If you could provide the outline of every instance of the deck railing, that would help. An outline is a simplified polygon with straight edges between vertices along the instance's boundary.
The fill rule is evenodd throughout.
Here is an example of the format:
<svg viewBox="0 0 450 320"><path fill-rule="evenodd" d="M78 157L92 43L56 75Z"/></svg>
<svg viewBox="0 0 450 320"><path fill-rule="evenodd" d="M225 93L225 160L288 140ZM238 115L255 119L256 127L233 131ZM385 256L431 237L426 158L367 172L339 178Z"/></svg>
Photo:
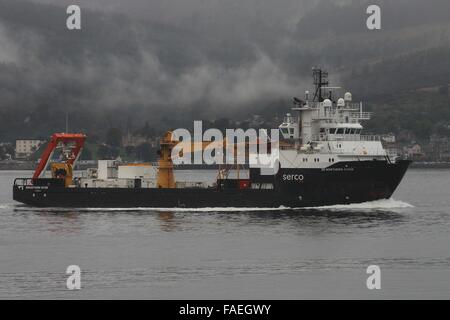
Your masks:
<svg viewBox="0 0 450 320"><path fill-rule="evenodd" d="M361 135L353 134L333 135L320 134L318 135L313 135L312 137L312 141L381 141L381 136L379 135Z"/></svg>

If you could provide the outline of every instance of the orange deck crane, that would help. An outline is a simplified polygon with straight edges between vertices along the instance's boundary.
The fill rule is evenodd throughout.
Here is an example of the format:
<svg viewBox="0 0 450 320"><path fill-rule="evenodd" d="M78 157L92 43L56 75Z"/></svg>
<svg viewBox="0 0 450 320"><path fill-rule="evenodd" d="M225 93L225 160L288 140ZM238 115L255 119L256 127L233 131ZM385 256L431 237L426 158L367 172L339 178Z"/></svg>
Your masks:
<svg viewBox="0 0 450 320"><path fill-rule="evenodd" d="M193 142L186 142L175 140L172 131L167 131L161 139L160 142L160 148L158 152L159 156L158 165L157 184L158 188L175 188L175 181L173 172L173 168L172 151L175 146L182 146L182 149L186 149L184 148L189 146L190 152L202 151L207 147L219 143L221 146L223 142L206 141L198 143Z"/></svg>
<svg viewBox="0 0 450 320"><path fill-rule="evenodd" d="M233 143L227 142L226 138L220 141L203 141L199 142L189 141L180 141L175 139L172 131L167 131L161 139L160 142L160 148L158 152L159 156L158 165L159 165L157 177L157 188L176 188L173 170L172 150L176 146L180 147L180 148L184 154L186 148L190 153L201 152L209 148L213 149L218 147L225 148L229 145L234 146L234 157L236 158L238 154L238 146L245 145L245 154L248 155L247 147L251 144L259 145L263 144L258 141L251 143L247 142L243 143ZM220 166L218 178L225 179L228 175L229 167L224 166ZM239 165L234 165L237 171L239 181Z"/></svg>

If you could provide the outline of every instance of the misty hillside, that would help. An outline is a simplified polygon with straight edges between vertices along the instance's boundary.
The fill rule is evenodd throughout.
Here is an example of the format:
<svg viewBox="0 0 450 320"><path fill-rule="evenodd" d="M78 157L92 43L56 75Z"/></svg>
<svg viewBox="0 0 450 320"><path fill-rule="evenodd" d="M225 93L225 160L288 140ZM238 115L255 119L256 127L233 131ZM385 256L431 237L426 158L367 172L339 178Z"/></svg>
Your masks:
<svg viewBox="0 0 450 320"><path fill-rule="evenodd" d="M427 135L433 131L433 125L427 125L428 130L412 123L437 123L433 117L439 115L440 127L450 123L448 95L439 95L439 112L424 112L409 97L415 97L433 111L435 97L421 91L424 87L443 86L450 84L450 22L448 18L450 3L446 0L423 1L419 0L373 1L382 7L382 31L369 31L365 26L367 4L363 1L306 1L282 0L283 7L267 0L243 0L240 5L222 1L209 2L189 0L190 6L173 8L158 1L127 1L127 7L135 10L101 10L101 1L91 1L82 6L82 31L68 31L65 26L66 13L61 1L44 0L31 2L19 0L0 0L0 141L12 140L18 137L46 137L53 132L65 130L65 113L69 113L71 130L84 132L101 138L108 127L122 127L131 122L138 127L148 122L157 133L173 127L188 126L195 119L229 118L239 120L257 113L268 117L276 113L280 115L289 110L291 97L311 87L311 66L321 66L329 70L334 85L342 85L353 92L355 98L370 102L368 107L384 116L374 119L377 127L368 125L369 130L384 131L412 130L418 135ZM384 121L388 110L408 113L409 117L392 117L396 123ZM153 11L148 15L138 13Z"/></svg>

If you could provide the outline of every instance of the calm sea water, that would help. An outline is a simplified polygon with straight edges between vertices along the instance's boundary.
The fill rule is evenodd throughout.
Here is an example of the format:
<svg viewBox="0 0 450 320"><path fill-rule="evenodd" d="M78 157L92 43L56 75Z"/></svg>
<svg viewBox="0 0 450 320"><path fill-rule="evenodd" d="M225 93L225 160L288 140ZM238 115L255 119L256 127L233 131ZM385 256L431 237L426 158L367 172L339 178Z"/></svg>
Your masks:
<svg viewBox="0 0 450 320"><path fill-rule="evenodd" d="M392 199L362 204L314 209L265 211L146 210L81 210L35 209L20 205L12 200L12 185L14 177L29 175L29 172L0 171L0 298L40 298L83 299L108 298L169 299L291 299L328 298L450 298L450 170L410 170ZM74 264L81 267L81 290L70 291L66 287L66 267ZM381 290L368 290L366 286L366 267L374 264L381 268Z"/></svg>

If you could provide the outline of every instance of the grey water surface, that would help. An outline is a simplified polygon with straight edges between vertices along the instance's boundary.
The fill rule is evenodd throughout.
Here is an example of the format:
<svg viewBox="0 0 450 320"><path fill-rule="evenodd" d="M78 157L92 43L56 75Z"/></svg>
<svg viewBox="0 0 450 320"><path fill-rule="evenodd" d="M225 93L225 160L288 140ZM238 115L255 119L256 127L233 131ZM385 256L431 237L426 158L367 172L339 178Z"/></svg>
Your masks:
<svg viewBox="0 0 450 320"><path fill-rule="evenodd" d="M141 209L131 210L109 209L37 209L24 206L12 200L12 184L15 177L29 176L30 172L0 171L0 298L27 299L98 299L102 298L145 299L314 299L450 298L450 170L426 170L410 169L392 199L362 204L311 209L281 210L163 210ZM66 285L66 267L77 264L81 269L81 290L67 290ZM367 275L366 270L369 265L378 265L381 269L381 290L369 290L366 285ZM186 171L177 173L178 178L189 177L194 173ZM212 178L214 173L203 175Z"/></svg>

